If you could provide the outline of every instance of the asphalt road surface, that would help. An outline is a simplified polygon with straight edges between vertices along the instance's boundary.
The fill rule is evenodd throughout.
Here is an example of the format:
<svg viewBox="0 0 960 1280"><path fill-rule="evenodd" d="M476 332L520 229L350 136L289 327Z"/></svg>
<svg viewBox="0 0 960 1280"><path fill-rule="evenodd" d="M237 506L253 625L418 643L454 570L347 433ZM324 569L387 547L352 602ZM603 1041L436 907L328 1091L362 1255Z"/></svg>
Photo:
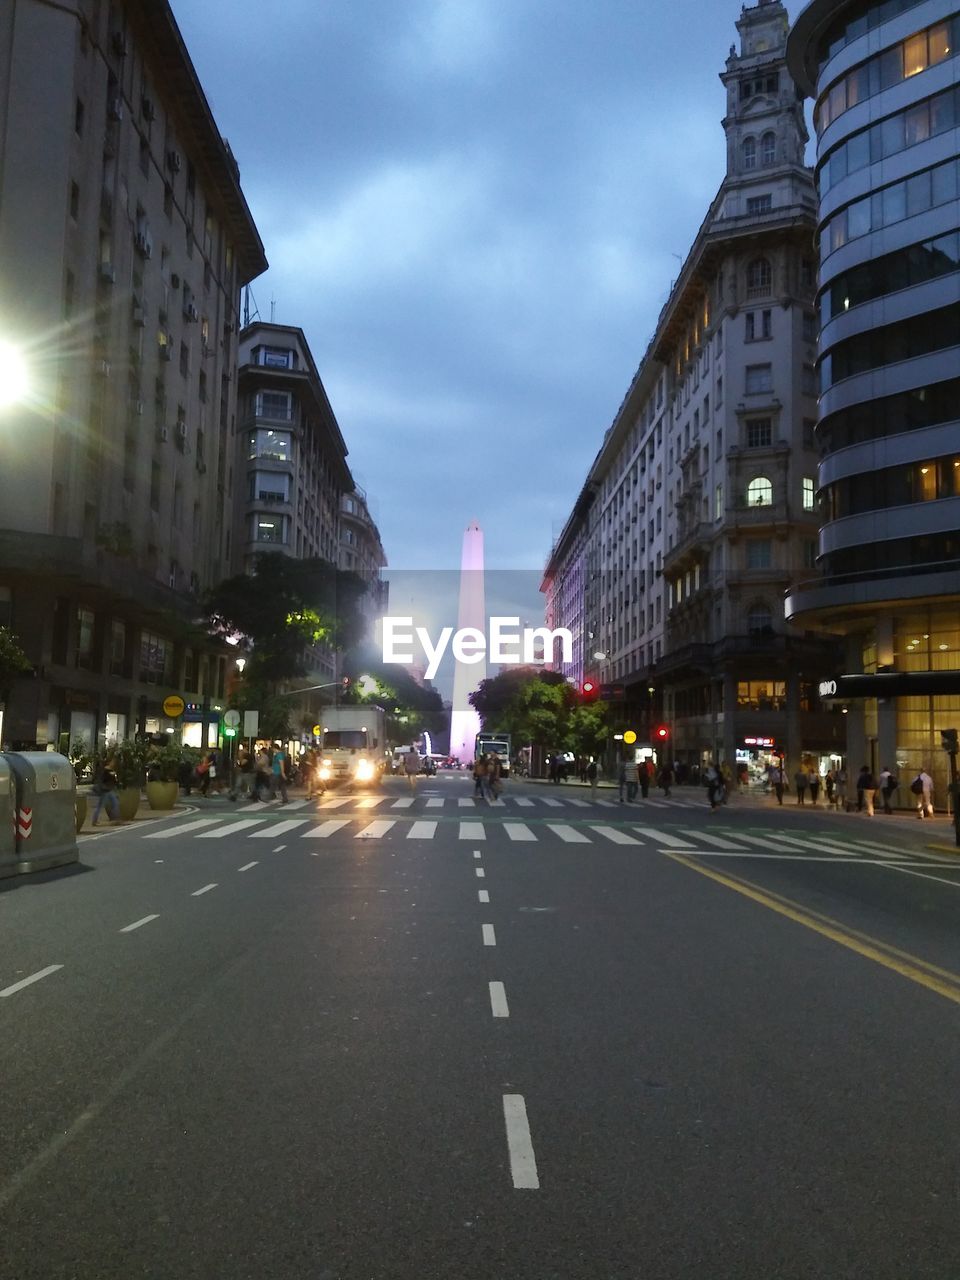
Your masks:
<svg viewBox="0 0 960 1280"><path fill-rule="evenodd" d="M819 811L737 797L713 814L696 788L626 807L610 792L509 782L498 805L474 802L469 778L441 774L410 792L404 779L388 779L379 792L265 806L201 800L173 817L83 838L80 868L0 884L0 1274L7 1280L433 1280L933 1280L960 1277L960 1051L960 859L935 845L952 837L944 823Z"/></svg>

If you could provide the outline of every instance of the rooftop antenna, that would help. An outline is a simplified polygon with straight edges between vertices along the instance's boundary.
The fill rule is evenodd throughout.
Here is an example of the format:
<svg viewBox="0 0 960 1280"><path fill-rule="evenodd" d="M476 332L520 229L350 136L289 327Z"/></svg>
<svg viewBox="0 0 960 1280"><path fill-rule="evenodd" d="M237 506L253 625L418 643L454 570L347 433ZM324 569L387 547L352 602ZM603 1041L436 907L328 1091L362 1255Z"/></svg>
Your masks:
<svg viewBox="0 0 960 1280"><path fill-rule="evenodd" d="M252 296L250 285L246 285L244 291L244 303L243 324L244 328L248 327L253 319L259 319L259 312L255 300ZM253 309L251 313L251 301L253 305Z"/></svg>
<svg viewBox="0 0 960 1280"><path fill-rule="evenodd" d="M272 296L271 301L271 324L275 323L276 298Z"/></svg>

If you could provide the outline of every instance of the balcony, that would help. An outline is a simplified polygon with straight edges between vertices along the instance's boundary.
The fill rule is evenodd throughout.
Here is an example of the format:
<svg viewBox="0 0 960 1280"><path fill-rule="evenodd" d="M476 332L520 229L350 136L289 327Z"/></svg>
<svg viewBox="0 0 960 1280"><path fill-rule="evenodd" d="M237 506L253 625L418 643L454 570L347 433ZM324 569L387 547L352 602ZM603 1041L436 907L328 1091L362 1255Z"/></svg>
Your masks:
<svg viewBox="0 0 960 1280"><path fill-rule="evenodd" d="M700 521L681 534L675 546L665 553L663 564L663 571L670 576L675 572L683 572L702 559L702 554L714 538L713 525Z"/></svg>

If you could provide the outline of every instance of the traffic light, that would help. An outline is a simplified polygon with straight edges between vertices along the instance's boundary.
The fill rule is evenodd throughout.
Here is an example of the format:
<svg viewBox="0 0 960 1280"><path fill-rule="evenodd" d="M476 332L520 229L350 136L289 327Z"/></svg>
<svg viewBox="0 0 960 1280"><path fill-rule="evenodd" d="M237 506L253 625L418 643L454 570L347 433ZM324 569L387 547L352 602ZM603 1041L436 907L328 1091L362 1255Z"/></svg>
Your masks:
<svg viewBox="0 0 960 1280"><path fill-rule="evenodd" d="M581 692L584 702L595 701L599 692L599 687L595 681L589 680L585 680L581 685Z"/></svg>
<svg viewBox="0 0 960 1280"><path fill-rule="evenodd" d="M341 680L341 684L344 689L348 689L351 687L352 681L351 677L347 676L343 676Z"/></svg>
<svg viewBox="0 0 960 1280"><path fill-rule="evenodd" d="M654 741L662 745L666 744L670 737L670 731L668 727L664 725L658 725L654 732Z"/></svg>
<svg viewBox="0 0 960 1280"><path fill-rule="evenodd" d="M940 730L942 748L947 752L953 755L957 754L960 749L960 744L958 744L958 730L955 728Z"/></svg>

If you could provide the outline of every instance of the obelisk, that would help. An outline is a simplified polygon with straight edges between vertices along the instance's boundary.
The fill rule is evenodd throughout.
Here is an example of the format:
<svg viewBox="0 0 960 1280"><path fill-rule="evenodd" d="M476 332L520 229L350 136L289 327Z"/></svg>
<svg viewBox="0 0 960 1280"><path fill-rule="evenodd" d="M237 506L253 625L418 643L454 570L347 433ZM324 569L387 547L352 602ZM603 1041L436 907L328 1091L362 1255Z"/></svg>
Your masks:
<svg viewBox="0 0 960 1280"><path fill-rule="evenodd" d="M462 549L459 594L458 630L468 627L476 628L481 634L486 634L483 532L475 519L465 530ZM468 696L486 676L486 659L475 664L455 663L451 726L450 754L457 757L462 764L473 762L475 738L480 729L480 717L471 705Z"/></svg>

